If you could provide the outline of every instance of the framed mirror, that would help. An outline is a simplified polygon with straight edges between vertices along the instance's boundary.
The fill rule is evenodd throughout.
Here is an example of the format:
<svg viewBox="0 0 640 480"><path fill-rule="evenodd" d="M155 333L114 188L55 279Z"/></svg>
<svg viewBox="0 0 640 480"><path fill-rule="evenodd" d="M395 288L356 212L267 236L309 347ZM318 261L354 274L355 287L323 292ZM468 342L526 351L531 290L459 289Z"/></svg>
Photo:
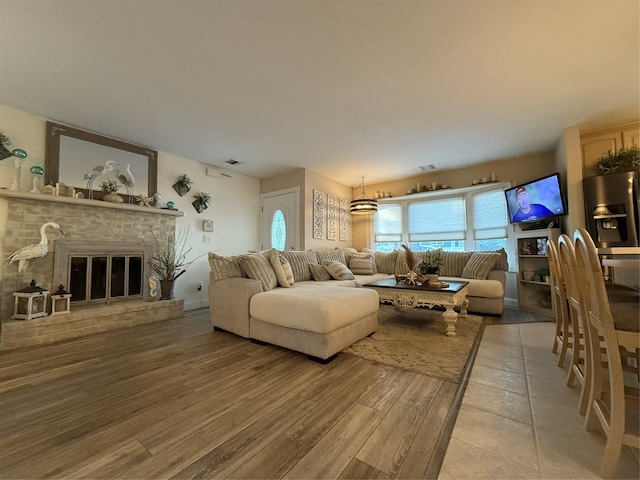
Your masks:
<svg viewBox="0 0 640 480"><path fill-rule="evenodd" d="M85 197L89 197L89 186L93 192L93 198L100 199L107 193L101 191L101 183L107 180L117 180L117 173L126 174L128 168L136 183L132 189L133 195L153 196L157 191L157 151L135 144L57 123L47 122L45 164L45 184L54 184L61 182L84 193ZM84 176L94 171L100 172L91 183ZM125 190L122 186L118 193L128 201ZM112 171L108 171L107 161L111 161Z"/></svg>

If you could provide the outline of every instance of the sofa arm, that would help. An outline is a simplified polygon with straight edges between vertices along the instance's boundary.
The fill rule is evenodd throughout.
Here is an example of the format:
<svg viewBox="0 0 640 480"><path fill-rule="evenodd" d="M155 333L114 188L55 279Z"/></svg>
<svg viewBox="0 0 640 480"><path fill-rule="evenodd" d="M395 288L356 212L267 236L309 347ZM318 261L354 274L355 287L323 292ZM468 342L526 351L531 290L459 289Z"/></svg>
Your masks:
<svg viewBox="0 0 640 480"><path fill-rule="evenodd" d="M262 285L260 281L247 278L230 278L219 281L214 281L211 274L208 292L209 296L210 317L212 326L231 332L246 338L250 337L249 326L249 309L250 301L252 296L263 291Z"/></svg>
<svg viewBox="0 0 640 480"><path fill-rule="evenodd" d="M488 280L496 280L500 281L504 286L506 282L506 272L502 270L493 270L491 271L490 271L487 277Z"/></svg>

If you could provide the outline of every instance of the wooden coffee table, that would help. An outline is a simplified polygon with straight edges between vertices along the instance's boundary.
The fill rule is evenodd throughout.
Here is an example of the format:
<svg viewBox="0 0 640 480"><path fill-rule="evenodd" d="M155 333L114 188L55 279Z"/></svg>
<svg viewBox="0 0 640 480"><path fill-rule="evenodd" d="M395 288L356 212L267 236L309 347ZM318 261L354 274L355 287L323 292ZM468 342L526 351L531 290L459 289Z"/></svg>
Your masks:
<svg viewBox="0 0 640 480"><path fill-rule="evenodd" d="M456 336L456 323L459 316L465 317L467 313L467 307L469 302L466 297L468 281L450 282L448 287L434 287L426 285L412 285L401 282L396 282L395 278L387 278L363 285L365 287L374 288L378 293L380 303L391 304L395 306L406 308L425 307L432 308L437 305L444 306L443 317L447 325L447 336ZM455 308L459 308L460 313L456 312Z"/></svg>

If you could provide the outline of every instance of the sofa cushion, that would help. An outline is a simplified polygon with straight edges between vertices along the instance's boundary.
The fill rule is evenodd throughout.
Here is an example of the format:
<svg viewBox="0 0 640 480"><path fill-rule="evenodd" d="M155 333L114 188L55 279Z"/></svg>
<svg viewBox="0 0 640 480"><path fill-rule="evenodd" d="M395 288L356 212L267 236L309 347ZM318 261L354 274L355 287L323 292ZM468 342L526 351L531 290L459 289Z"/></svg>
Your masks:
<svg viewBox="0 0 640 480"><path fill-rule="evenodd" d="M292 271L290 263L288 261L282 254L278 253L271 256L270 261L273 270L276 276L278 284L282 287L289 288L293 285L294 281L293 271Z"/></svg>
<svg viewBox="0 0 640 480"><path fill-rule="evenodd" d="M337 261L326 260L322 263L326 269L333 279L338 280L352 280L355 278L352 272L348 268L347 266L342 263Z"/></svg>
<svg viewBox="0 0 640 480"><path fill-rule="evenodd" d="M220 256L214 253L209 253L208 256L211 270L214 280L217 281L223 280L227 278L234 278L238 277L242 278L246 278L247 276L244 271L241 264L241 260L245 255L223 257L225 256Z"/></svg>
<svg viewBox="0 0 640 480"><path fill-rule="evenodd" d="M502 248L499 249L491 252L493 253L497 253L500 255L495 264L494 269L506 271L510 270L509 269L508 258L506 250Z"/></svg>
<svg viewBox="0 0 640 480"><path fill-rule="evenodd" d="M307 280L311 280L311 274L308 265L311 264L318 264L315 252L310 250L304 251L285 250L282 253L289 262L291 266L294 276L294 280L295 282Z"/></svg>
<svg viewBox="0 0 640 480"><path fill-rule="evenodd" d="M250 302L250 315L254 319L294 329L324 334L329 333L363 318L379 309L378 294L372 289L341 288L328 286L322 288L322 292L318 293L318 287L314 285L304 285L295 285L290 289L277 289L254 295Z"/></svg>
<svg viewBox="0 0 640 480"><path fill-rule="evenodd" d="M493 270L496 263L500 256L498 253L478 252L474 252L471 256L464 268L462 273L462 277L467 278L479 279L483 280L486 279L490 271Z"/></svg>
<svg viewBox="0 0 640 480"><path fill-rule="evenodd" d="M372 275L376 273L374 257L373 253L358 253L354 254L350 254L347 259L348 263L348 267L354 275Z"/></svg>
<svg viewBox="0 0 640 480"><path fill-rule="evenodd" d="M264 290L268 291L276 287L278 284L276 275L272 268L270 263L264 255L260 254L251 254L243 257L241 260L242 267L247 276L252 279L259 280L262 284Z"/></svg>
<svg viewBox="0 0 640 480"><path fill-rule="evenodd" d="M309 264L308 267L310 270L311 276L313 280L318 282L331 280L332 278L327 270L324 265L314 264Z"/></svg>
<svg viewBox="0 0 640 480"><path fill-rule="evenodd" d="M443 261L441 269L441 275L455 277L461 277L465 266L474 252L468 251L459 252L455 251L443 251Z"/></svg>
<svg viewBox="0 0 640 480"><path fill-rule="evenodd" d="M375 264L376 273L392 274L396 273L396 265L398 252L395 250L391 252L373 251L363 247L362 252L374 254Z"/></svg>
<svg viewBox="0 0 640 480"><path fill-rule="evenodd" d="M329 251L315 251L318 263L322 265L325 260L340 262L346 266L347 262L346 256L344 251L340 249L337 249Z"/></svg>
<svg viewBox="0 0 640 480"><path fill-rule="evenodd" d="M467 298L472 297L479 297L491 299L502 299L504 296L504 285L501 281L489 279L485 280L471 279L456 277L446 277L440 276L438 280L445 282L459 282L462 280L470 282L467 287Z"/></svg>

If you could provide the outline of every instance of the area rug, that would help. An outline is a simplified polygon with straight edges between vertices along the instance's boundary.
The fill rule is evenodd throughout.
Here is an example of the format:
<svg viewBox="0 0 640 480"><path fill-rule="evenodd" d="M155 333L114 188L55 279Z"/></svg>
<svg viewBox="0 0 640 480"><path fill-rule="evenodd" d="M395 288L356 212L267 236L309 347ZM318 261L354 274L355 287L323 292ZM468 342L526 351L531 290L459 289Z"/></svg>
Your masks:
<svg viewBox="0 0 640 480"><path fill-rule="evenodd" d="M359 341L341 352L379 363L458 383L480 330L483 322L483 317L472 315L459 318L456 325L456 337L446 337L446 326L441 310L417 309L404 309L387 305L380 305L379 316L379 326L375 334Z"/></svg>

